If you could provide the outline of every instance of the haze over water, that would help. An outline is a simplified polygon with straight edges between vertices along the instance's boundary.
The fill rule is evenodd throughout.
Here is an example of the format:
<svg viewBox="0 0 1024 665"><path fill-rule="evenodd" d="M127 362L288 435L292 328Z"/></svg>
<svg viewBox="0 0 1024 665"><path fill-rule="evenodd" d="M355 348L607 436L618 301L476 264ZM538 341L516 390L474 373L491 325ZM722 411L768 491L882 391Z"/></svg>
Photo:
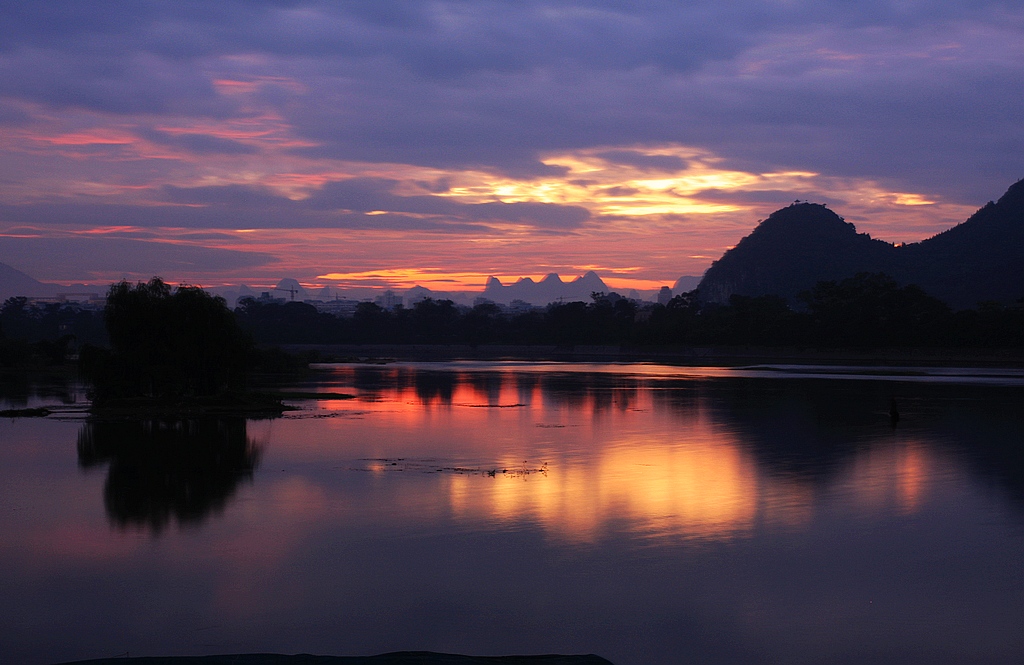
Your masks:
<svg viewBox="0 0 1024 665"><path fill-rule="evenodd" d="M0 421L0 571L0 649L18 664L102 657L272 651L353 655L412 649L481 654L594 652L619 665L693 662L872 663L1015 663L1024 655L1024 481L1021 470L1023 380L1019 372L918 371L913 376L831 367L813 375L784 368L747 370L519 363L332 365L299 390L356 394L356 400L297 401L304 409L270 422L233 420L151 423L87 423L70 410L62 419ZM894 426L888 414L893 397L901 414Z"/></svg>

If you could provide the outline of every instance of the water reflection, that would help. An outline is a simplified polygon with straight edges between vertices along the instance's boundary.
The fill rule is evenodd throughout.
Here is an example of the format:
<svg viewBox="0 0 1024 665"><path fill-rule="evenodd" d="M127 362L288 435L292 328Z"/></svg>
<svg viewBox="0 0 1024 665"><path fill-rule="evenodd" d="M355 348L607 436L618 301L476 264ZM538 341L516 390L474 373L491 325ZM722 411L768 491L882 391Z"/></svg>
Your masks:
<svg viewBox="0 0 1024 665"><path fill-rule="evenodd" d="M302 400L302 410L271 421L82 423L60 418L0 420L0 583L9 613L0 617L5 663L65 662L116 653L215 653L252 652L375 653L407 649L479 653L597 652L619 665L672 665L679 662L882 663L1021 662L1020 625L1024 613L1021 491L1022 387L865 381L707 376L529 367L466 368L456 365L347 366L318 374L301 392L355 393L357 399ZM68 448L78 437L78 463L100 473L80 473ZM887 413L895 396L902 416L894 430Z"/></svg>
<svg viewBox="0 0 1024 665"><path fill-rule="evenodd" d="M547 477L491 481L469 477L453 479L448 488L454 514L461 519L492 520L516 523L535 521L557 539L579 542L595 542L608 537L614 529L649 537L680 537L688 539L725 539L748 532L758 511L758 482L751 460L729 442L689 440L683 445L664 445L650 440L609 446L590 462L560 463Z"/></svg>
<svg viewBox="0 0 1024 665"><path fill-rule="evenodd" d="M0 409L11 408L22 408L53 404L70 405L79 402L82 396L81 386L70 372L58 370L45 373L0 369Z"/></svg>
<svg viewBox="0 0 1024 665"><path fill-rule="evenodd" d="M245 419L216 419L91 422L84 424L78 434L77 447L80 467L87 468L110 463L104 491L105 508L111 521L122 528L138 527L160 532L173 520L181 524L201 523L209 514L221 512L242 482L251 481L259 460L259 450L248 437Z"/></svg>
<svg viewBox="0 0 1024 665"><path fill-rule="evenodd" d="M554 537L573 542L594 542L625 531L647 538L719 540L750 536L759 526L797 528L810 522L824 496L841 496L844 507L864 515L916 513L928 498L934 478L952 470L952 456L964 452L983 460L1008 449L1023 430L1015 410L1006 408L1016 389L913 383L733 378L717 377L702 379L579 371L523 372L513 368L487 372L451 366L444 370L407 366L337 367L327 382L361 390L382 407L362 425L349 422L338 427L377 440L384 438L395 457L420 456L439 466L460 471L436 478L430 491L418 486L424 506L443 496L446 506L433 508L471 523L538 524ZM944 418L962 411L964 401L988 403L988 439L950 437ZM549 463L550 474L534 477L490 476L485 470L519 465L528 459L531 464ZM1019 462L987 475L1018 493ZM410 462L366 468L378 474L410 472ZM899 398L904 421L894 430L888 411L894 396ZM351 409L351 404L324 403L319 408Z"/></svg>

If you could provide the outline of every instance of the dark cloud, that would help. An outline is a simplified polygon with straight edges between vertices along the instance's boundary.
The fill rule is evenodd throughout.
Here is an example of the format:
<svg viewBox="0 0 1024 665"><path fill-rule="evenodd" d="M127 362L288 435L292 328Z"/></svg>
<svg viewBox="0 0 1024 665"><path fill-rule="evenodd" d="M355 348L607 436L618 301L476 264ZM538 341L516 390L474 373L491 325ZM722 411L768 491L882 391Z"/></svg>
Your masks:
<svg viewBox="0 0 1024 665"><path fill-rule="evenodd" d="M235 105L216 94L208 77L194 66L187 66L143 52L126 51L119 53L82 54L54 49L43 50L27 49L0 55L0 95L42 104L55 108L80 107L99 112L126 115L138 114L179 113L194 116L227 117L235 111Z"/></svg>
<svg viewBox="0 0 1024 665"><path fill-rule="evenodd" d="M397 181L386 179L356 178L327 184L305 200L295 201L260 187L234 185L187 188L168 186L162 188L162 205L131 205L84 202L79 200L18 205L0 204L0 222L30 225L69 224L89 227L121 225L156 227L210 229L239 228L341 228L466 231L495 233L486 223L514 223L552 230L565 230L577 227L589 219L590 213L583 207L529 202L464 204L450 198L432 195L402 196L391 193Z"/></svg>
<svg viewBox="0 0 1024 665"><path fill-rule="evenodd" d="M98 274L121 273L135 275L178 275L202 273L206 274L269 265L276 261L275 257L265 253L109 237L20 238L0 237L0 262L17 264L21 270L31 275L43 275L50 280L87 280Z"/></svg>
<svg viewBox="0 0 1024 665"><path fill-rule="evenodd" d="M540 203L506 203L498 202L474 204L466 204L447 197L433 196L399 196L390 192L398 182L385 179L357 178L327 184L307 200L312 208L341 209L364 213L378 211L442 216L467 221L500 221L555 228L570 228L578 226L590 218L589 211L582 207Z"/></svg>
<svg viewBox="0 0 1024 665"><path fill-rule="evenodd" d="M30 121L31 116L23 110L2 102L0 102L0 125L5 126L9 126L24 125Z"/></svg>
<svg viewBox="0 0 1024 665"><path fill-rule="evenodd" d="M165 201L176 204L226 206L256 209L263 208L279 208L294 203L285 197L274 194L263 188L243 185L228 185L185 188L168 185L162 188Z"/></svg>
<svg viewBox="0 0 1024 665"><path fill-rule="evenodd" d="M139 130L139 135L157 144L181 148L191 153L200 155L213 154L235 155L248 154L254 154L259 151L254 147L237 141L200 133L177 133L173 134L156 130Z"/></svg>
<svg viewBox="0 0 1024 665"><path fill-rule="evenodd" d="M289 122L300 137L318 144L301 155L495 171L526 178L565 173L540 161L544 154L560 150L673 142L704 148L735 165L755 171L798 169L877 179L928 192L948 188L952 198L971 200L1024 174L1024 126L1017 117L1024 100L1024 62L1020 48L1024 14L1019 2L988 0L913 2L885 0L708 3L704 1L606 2L463 0L432 2L285 2L225 0L215 3L168 0L151 2L55 3L0 2L0 97L57 108L76 107L137 120L138 116L245 118L261 103ZM247 154L252 147L198 133L157 138L198 154ZM607 159L641 168L673 170L675 158L609 149ZM218 94L212 81L219 78L259 82L258 91L243 99ZM409 209L442 205L428 198L401 202Z"/></svg>

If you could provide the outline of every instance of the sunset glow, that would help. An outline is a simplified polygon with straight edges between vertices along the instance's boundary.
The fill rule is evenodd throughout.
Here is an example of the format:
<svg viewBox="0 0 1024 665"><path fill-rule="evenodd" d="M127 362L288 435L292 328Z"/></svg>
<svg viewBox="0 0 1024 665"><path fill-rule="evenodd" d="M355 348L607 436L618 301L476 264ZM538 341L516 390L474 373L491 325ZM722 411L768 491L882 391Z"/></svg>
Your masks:
<svg viewBox="0 0 1024 665"><path fill-rule="evenodd" d="M723 40L717 28L738 21L733 14L696 20L685 7L592 15L526 9L506 28L523 50L479 41L492 21L484 7L462 9L465 22L450 23L447 2L410 14L387 30L353 10L301 4L290 9L259 5L244 20L253 30L232 40L187 42L176 51L156 37L168 23L197 36L215 33L214 20L153 5L135 17L145 28L128 31L98 6L94 23L57 25L43 42L31 42L32 26L12 27L0 65L7 81L0 93L0 260L43 280L67 283L153 276L192 283L271 285L288 275L311 287L479 290L491 274L506 282L556 272L568 280L594 265L611 289L655 289L683 275L698 275L773 211L798 199L825 203L860 230L891 242L917 242L960 222L1024 173L1024 160L1012 147L1021 125L998 110L1020 107L1022 52L1018 11L972 11L958 18L931 16L921 7L899 24L849 15L854 8L837 8L820 21L779 3L758 4L761 27L732 25L744 38ZM979 104L966 108L945 88L957 79ZM646 46L677 32L691 37L665 52ZM285 48L298 34L319 35ZM533 43L540 34L560 35L548 43ZM7 22L33 21L30 11ZM622 24L639 31L624 39Z"/></svg>

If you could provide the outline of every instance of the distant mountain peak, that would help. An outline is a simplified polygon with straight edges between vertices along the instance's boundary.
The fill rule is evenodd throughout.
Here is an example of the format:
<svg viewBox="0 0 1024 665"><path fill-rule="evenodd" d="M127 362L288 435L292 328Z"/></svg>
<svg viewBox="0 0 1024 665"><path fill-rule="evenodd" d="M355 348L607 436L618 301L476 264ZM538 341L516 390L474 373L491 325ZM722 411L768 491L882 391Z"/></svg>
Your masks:
<svg viewBox="0 0 1024 665"><path fill-rule="evenodd" d="M492 277L487 280L484 293L487 298L496 302L509 303L515 300L520 300L536 305L545 305L558 301L569 302L578 301L589 302L591 293L596 292L605 292L609 289L595 272L591 271L566 283L557 273L550 273L537 283L530 277L521 278L509 286L503 286L500 281Z"/></svg>
<svg viewBox="0 0 1024 665"><path fill-rule="evenodd" d="M0 304L9 297L18 296L46 296L54 294L58 288L54 285L43 283L20 271L6 264L0 262Z"/></svg>

